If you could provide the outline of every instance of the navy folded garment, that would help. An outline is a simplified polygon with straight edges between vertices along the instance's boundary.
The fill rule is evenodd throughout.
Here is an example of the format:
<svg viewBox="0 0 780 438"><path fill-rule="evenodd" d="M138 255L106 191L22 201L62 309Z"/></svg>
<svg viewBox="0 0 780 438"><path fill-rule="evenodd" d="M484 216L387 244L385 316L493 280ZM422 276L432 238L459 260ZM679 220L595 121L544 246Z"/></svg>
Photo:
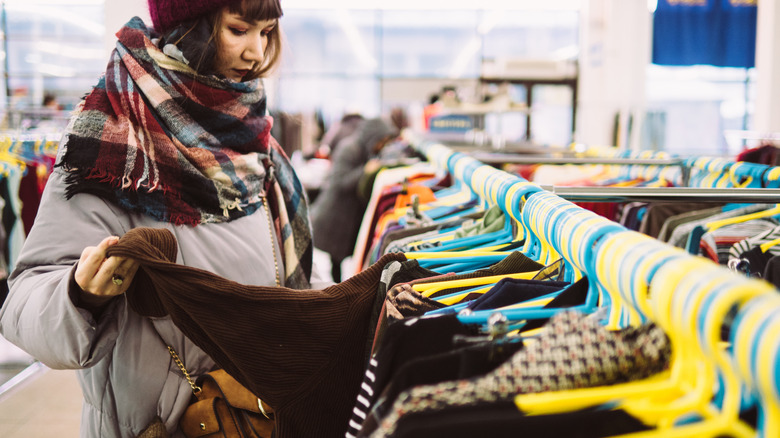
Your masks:
<svg viewBox="0 0 780 438"><path fill-rule="evenodd" d="M503 278L487 292L470 303L467 308L473 311L494 309L511 305L534 299L563 289L571 283L556 281L547 281L507 278Z"/></svg>

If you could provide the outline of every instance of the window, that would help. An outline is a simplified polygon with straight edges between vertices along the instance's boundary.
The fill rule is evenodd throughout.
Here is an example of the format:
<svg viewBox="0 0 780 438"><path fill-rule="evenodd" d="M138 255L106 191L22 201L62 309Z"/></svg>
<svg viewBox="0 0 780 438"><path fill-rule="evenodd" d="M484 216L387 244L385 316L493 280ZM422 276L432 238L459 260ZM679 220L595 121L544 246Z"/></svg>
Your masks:
<svg viewBox="0 0 780 438"><path fill-rule="evenodd" d="M8 82L2 85L10 89L14 104L25 106L38 106L45 92L55 92L61 104L72 106L95 84L105 68L107 57L103 45L105 30L103 24L103 1L68 2L24 1L4 1L7 26L7 65Z"/></svg>
<svg viewBox="0 0 780 438"><path fill-rule="evenodd" d="M576 7L546 9L537 5L529 10L520 10L515 2L494 5L491 1L477 7L471 2L427 7L431 2L402 2L393 6L353 4L351 9L323 8L316 3L308 5L299 1L286 5L283 23L288 49L271 106L290 112L322 110L326 123L331 123L347 112L358 112L370 116L380 115L392 106L405 106L414 119L432 94L439 91L443 85L455 85L466 94L465 98L479 101L479 81L483 60L497 57L576 58L578 41L579 13ZM539 117L531 123L539 128L533 139L543 142L568 143L571 135L571 98L569 89L556 91L551 86L549 91L536 92L534 103L540 107ZM499 129L508 141L521 139L525 130L525 117L516 114L486 121L485 128Z"/></svg>

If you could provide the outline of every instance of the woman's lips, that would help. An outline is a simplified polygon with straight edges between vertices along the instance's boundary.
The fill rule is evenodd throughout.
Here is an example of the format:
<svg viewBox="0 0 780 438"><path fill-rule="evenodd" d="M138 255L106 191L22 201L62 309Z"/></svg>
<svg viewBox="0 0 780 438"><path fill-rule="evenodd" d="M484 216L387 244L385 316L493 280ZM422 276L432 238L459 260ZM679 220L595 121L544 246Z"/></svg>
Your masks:
<svg viewBox="0 0 780 438"><path fill-rule="evenodd" d="M242 77L246 76L249 72L251 70L245 69L234 69L235 72L241 77Z"/></svg>

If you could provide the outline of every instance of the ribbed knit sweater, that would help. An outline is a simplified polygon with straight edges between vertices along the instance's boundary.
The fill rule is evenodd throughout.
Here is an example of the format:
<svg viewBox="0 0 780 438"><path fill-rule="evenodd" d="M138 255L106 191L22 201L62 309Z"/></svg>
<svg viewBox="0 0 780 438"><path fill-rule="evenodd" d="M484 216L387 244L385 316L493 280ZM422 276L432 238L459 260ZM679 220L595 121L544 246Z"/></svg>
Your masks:
<svg viewBox="0 0 780 438"><path fill-rule="evenodd" d="M139 261L141 266L127 294L129 305L144 316L171 315L173 321L189 338L206 352L223 368L275 410L277 421L275 433L276 438L340 437L344 435L363 375L364 352L371 308L382 270L387 262L407 260L403 254L388 254L364 271L348 280L322 290L295 290L282 287L249 286L240 284L203 270L176 264L177 243L172 233L165 229L137 228L124 235L117 244L109 248L108 255L130 257Z"/></svg>

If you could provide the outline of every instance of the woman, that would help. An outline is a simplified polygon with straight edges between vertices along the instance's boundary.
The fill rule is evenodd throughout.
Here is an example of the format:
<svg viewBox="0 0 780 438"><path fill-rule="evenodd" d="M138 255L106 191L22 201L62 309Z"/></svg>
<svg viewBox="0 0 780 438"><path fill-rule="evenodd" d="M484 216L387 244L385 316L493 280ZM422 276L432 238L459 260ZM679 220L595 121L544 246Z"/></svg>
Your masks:
<svg viewBox="0 0 780 438"><path fill-rule="evenodd" d="M321 192L312 206L312 221L315 239L315 247L328 253L331 259L331 276L335 282L341 281L341 264L346 257L352 255L366 205L365 201L361 200L358 193L358 185L363 175L378 170L379 164L376 158L382 149L397 133L385 122L379 118L364 120L352 135L341 141L332 158L333 163Z"/></svg>
<svg viewBox="0 0 780 438"><path fill-rule="evenodd" d="M279 0L148 0L154 31L136 17L117 33L119 40L103 78L81 103L62 140L55 169L49 179L36 220L9 281L10 293L0 313L1 334L52 368L76 369L84 397L81 437L136 437L159 416L171 436L182 436L177 423L191 400L191 389L165 345L172 345L193 378L214 369L214 362L175 327L169 317L145 318L132 310L124 296L138 268L136 260L106 256L106 250L130 229L141 227L166 228L174 234L179 244L177 263L206 270L247 285L309 287L311 272L311 241L304 192L288 161L269 133L273 122L266 115L265 98L259 78L276 66L281 47L278 21L282 14Z"/></svg>

